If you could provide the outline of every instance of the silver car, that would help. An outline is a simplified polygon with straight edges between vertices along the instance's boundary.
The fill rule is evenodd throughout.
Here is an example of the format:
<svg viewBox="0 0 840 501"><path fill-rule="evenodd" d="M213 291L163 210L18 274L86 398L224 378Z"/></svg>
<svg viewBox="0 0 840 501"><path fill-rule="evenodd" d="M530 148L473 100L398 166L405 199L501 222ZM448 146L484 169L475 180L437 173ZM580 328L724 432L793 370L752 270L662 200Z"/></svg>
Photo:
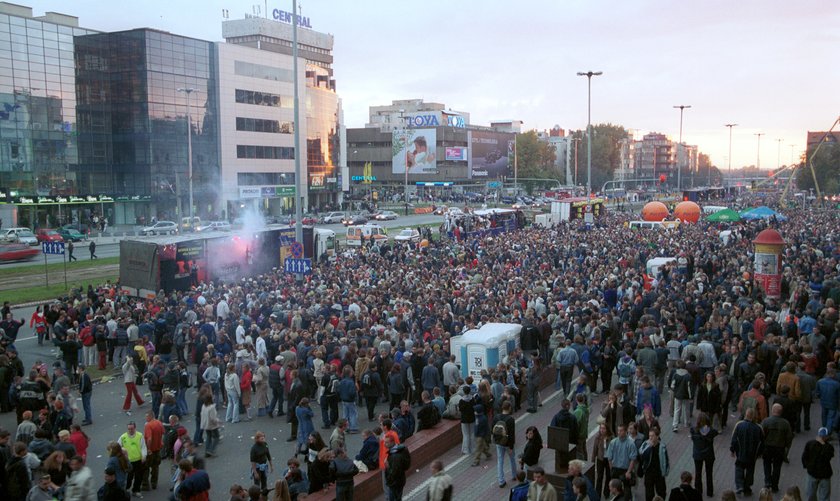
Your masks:
<svg viewBox="0 0 840 501"><path fill-rule="evenodd" d="M14 227L3 230L0 236L0 240L10 243L20 243L32 246L37 246L39 243L36 236L29 228L23 227Z"/></svg>
<svg viewBox="0 0 840 501"><path fill-rule="evenodd" d="M178 227L176 223L171 221L160 221L155 224L148 227L144 227L141 231L141 235L165 235L163 234L175 235L178 231Z"/></svg>

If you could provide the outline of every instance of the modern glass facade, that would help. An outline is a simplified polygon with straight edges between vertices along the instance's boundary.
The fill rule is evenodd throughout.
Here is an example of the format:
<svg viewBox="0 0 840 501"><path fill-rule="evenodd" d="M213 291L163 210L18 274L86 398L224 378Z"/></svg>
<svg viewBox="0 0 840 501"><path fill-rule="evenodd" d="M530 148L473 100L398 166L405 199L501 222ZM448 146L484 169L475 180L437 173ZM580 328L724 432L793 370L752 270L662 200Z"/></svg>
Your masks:
<svg viewBox="0 0 840 501"><path fill-rule="evenodd" d="M74 37L97 32L75 26L75 18L57 15L35 18L23 14L31 9L18 6L9 6L22 15L0 13L0 189L14 200L25 197L37 206L37 197L49 197L79 195L97 195L79 186L75 170L78 162L76 104L73 46ZM35 225L38 215L26 223ZM63 19L69 24L60 24Z"/></svg>
<svg viewBox="0 0 840 501"><path fill-rule="evenodd" d="M312 78L317 71L325 75L326 70L309 66L307 70L306 105L307 170L308 176L309 204L315 206L337 202L336 194L342 189L338 183L339 150L340 142L339 97L326 79Z"/></svg>
<svg viewBox="0 0 840 501"><path fill-rule="evenodd" d="M189 193L187 131L188 98L191 122L194 213L203 218L217 217L221 212L218 206L219 176L217 89L215 65L215 48L213 43L149 29L81 36L75 39L76 87L78 99L79 159L76 176L80 187L91 192L112 194L115 198L115 224L135 224L155 218L173 219L189 213ZM177 89L193 89L189 94Z"/></svg>

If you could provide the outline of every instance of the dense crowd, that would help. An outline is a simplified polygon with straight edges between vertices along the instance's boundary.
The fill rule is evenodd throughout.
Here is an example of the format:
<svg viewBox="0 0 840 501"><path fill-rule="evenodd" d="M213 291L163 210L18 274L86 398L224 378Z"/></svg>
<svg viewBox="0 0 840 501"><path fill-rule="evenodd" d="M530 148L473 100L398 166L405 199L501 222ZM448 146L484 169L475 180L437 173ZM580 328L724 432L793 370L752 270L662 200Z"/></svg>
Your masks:
<svg viewBox="0 0 840 501"><path fill-rule="evenodd" d="M158 486L159 464L166 458L178 467L165 481L178 499L208 499L210 481L205 460L214 456L224 422L284 417L296 450L273 485L274 463L263 434L257 434L248 459L254 488L231 487L231 499L290 499L334 485L338 499L352 499L353 478L359 471L380 470L387 499L401 499L411 461L406 438L447 418L461 421L462 449L477 465L495 451L499 486L515 481L510 496L516 499L631 499L636 482L647 500L666 496L666 479L671 478L667 446L659 440L664 426L691 434L696 472L683 472L671 500L713 493L714 437L730 425L736 491L750 495L757 458L763 456L766 487L776 493L786 457L794 432L809 431L812 403L819 403L819 431L806 447L807 494L829 500L840 390L836 364L840 358L838 212L798 209L783 224L772 219L733 225L728 241L718 237L722 227L703 222L669 231L627 229L624 215L605 214L593 227L574 222L550 228L531 227L494 237L432 240L428 246L379 245L336 256L300 283L281 272L246 278L234 283L212 283L143 300L121 295L118 283L87 289L38 309L28 323L40 342L54 342L62 356L54 368L40 362L25 368L13 345L25 323L3 310L3 352L0 356L0 404L18 414L18 433L0 432L6 476L0 479L11 499L51 499L26 495L39 489L72 500L76 488L95 495L93 476L84 463L88 438L77 423L91 425L90 395L93 388L84 367L119 369L126 387L123 411L145 404L136 386L147 385L152 398L142 433L133 422L115 443L99 499L117 499ZM564 401L551 423L571 430L580 459L595 462L596 483L583 476L583 462L570 464L568 485L557 493L539 464L542 436L536 428L526 430L521 450L513 416L521 408L538 413L541 402L538 385L544 371L552 371ZM516 350L474 379L463 377L448 346L451 337L491 322L518 323L536 340L535 350ZM770 225L786 238L781 298L768 298L752 279L752 239ZM432 465L429 499L449 499L456 486L438 461ZM646 261L659 255L678 258L648 277ZM346 449L345 434L362 433L364 444L357 455ZM587 442L589 415L601 412L595 439ZM70 396L71 385L82 395L84 419ZM593 409L592 395L607 393L603 409ZM384 401L392 411L377 415L374 407ZM367 427L361 426L357 405L367 414ZM732 426L726 418L733 410L741 418ZM186 430L190 416L195 421L192 437ZM325 441L316 424L332 433Z"/></svg>

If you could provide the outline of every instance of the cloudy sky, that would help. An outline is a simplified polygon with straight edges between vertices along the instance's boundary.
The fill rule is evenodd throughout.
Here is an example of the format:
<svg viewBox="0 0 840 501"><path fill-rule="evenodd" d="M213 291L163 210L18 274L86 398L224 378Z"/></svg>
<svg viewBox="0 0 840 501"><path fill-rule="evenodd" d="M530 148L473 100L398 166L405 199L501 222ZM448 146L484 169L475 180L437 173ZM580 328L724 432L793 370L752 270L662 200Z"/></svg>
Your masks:
<svg viewBox="0 0 840 501"><path fill-rule="evenodd" d="M683 141L699 146L719 168L728 166L728 130L723 124L737 123L733 133L732 167L756 164L758 153L757 133L761 131L760 156L761 168L775 168L779 149L782 165L804 149L806 130L826 130L840 114L838 48L840 44L840 4L835 0L706 0L698 3L673 0L426 0L418 3L401 0L301 0L302 15L310 18L314 30L335 34L335 73L348 127L365 125L369 105L389 104L392 99L421 98L471 113L471 122L485 125L496 119L523 119L526 128L547 129L556 124L567 130L586 127L586 78L576 76L576 71L604 71L592 84L592 121L617 123L636 131L637 136L652 130L678 137L679 113L672 105L692 105L684 114ZM82 26L105 31L150 27L202 39L221 41L222 9L228 9L231 18L240 18L258 8L265 12L265 1L199 0L147 0L130 2L97 0L21 0L14 2L33 6L35 16L51 10L78 16ZM291 10L291 0L269 1L267 9Z"/></svg>

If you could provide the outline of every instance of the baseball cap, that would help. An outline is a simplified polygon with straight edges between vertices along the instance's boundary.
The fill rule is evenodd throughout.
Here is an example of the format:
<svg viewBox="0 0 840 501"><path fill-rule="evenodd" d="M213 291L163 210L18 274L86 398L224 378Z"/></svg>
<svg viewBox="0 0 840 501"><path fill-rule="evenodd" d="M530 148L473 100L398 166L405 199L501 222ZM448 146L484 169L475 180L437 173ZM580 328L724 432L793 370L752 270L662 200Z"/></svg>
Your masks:
<svg viewBox="0 0 840 501"><path fill-rule="evenodd" d="M829 435L829 431L827 428L823 427L820 427L817 434L820 437L826 437Z"/></svg>

